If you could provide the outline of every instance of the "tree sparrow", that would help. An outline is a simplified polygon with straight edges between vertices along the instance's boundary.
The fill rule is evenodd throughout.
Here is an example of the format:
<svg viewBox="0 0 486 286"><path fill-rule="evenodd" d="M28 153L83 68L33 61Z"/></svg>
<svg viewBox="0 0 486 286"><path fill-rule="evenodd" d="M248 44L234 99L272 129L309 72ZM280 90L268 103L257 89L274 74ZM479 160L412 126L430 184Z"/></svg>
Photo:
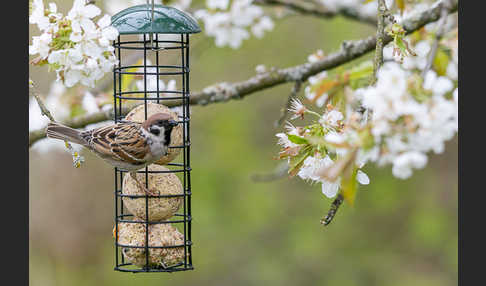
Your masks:
<svg viewBox="0 0 486 286"><path fill-rule="evenodd" d="M82 145L92 151L98 156L107 162L116 167L130 172L131 176L137 183L147 194L154 195L154 193L150 191L141 183L137 180L136 171L149 165L167 154L171 139L171 130L179 123L174 120L166 113L156 113L142 123L138 123L129 121L123 121L115 124L86 131L81 131L53 122L49 123L46 131L47 137L57 139L63 140Z"/></svg>

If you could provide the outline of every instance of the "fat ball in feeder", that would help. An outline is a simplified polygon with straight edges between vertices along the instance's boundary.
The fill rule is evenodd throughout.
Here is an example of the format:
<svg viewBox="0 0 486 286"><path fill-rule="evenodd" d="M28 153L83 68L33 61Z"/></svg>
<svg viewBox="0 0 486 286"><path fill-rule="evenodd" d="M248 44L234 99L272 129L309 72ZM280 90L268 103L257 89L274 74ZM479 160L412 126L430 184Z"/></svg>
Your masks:
<svg viewBox="0 0 486 286"><path fill-rule="evenodd" d="M148 227L148 243L149 259L148 257L149 266L167 268L177 265L184 261L184 235L173 226L164 223L158 224L150 224ZM128 261L134 265L141 267L145 266L147 260L145 243L146 227L145 223L126 222L118 223L118 242L122 249L122 254ZM114 230L114 236L116 239L116 234Z"/></svg>
<svg viewBox="0 0 486 286"><path fill-rule="evenodd" d="M122 192L124 205L131 214L143 220L158 221L170 218L178 211L183 201L183 187L178 177L172 173L148 173L148 189L157 196L162 195L180 195L182 196L164 197L152 197L148 198L148 218L146 218L146 202L144 190L140 188L136 181L130 176L125 176L123 182L123 187ZM148 166L148 171L169 171L169 169L159 165L153 164ZM145 175L138 173L137 177L140 182L145 185ZM129 197L131 196L138 196L136 197Z"/></svg>

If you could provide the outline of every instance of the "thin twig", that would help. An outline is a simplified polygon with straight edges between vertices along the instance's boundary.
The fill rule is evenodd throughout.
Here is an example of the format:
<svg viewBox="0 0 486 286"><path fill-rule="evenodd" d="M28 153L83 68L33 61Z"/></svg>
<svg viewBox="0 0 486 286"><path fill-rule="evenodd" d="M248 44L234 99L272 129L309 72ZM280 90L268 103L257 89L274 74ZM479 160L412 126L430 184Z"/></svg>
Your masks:
<svg viewBox="0 0 486 286"><path fill-rule="evenodd" d="M85 115L74 117L61 123L72 128L82 128L88 125L97 123L109 120L114 120L114 112L111 108L109 111L101 111ZM45 128L34 130L29 132L29 148L36 142L41 139L46 137ZM121 111L121 115L125 115L129 113L129 111L138 105L143 103L124 105Z"/></svg>
<svg viewBox="0 0 486 286"><path fill-rule="evenodd" d="M274 123L275 127L281 126L285 120L288 114L289 110L290 109L292 100L296 97L301 88L302 81L298 80L297 80L294 85L284 107L281 111L281 115L279 119Z"/></svg>
<svg viewBox="0 0 486 286"><path fill-rule="evenodd" d="M36 89L34 82L30 79L29 78L29 83L30 93L33 95L37 102L41 110L41 113L49 118L51 122L56 122L51 113L47 108L37 92ZM66 148L68 149L73 157L73 165L77 168L79 168L84 161L84 157L79 155L78 152L75 151L72 146L68 141L64 140ZM44 129L44 133L45 135L45 131Z"/></svg>
<svg viewBox="0 0 486 286"><path fill-rule="evenodd" d="M378 12L377 23L376 44L374 62L373 79L372 83L375 83L377 79L377 72L380 67L383 63L383 55L384 39L385 35L384 30L385 26L384 21L385 23L385 14L387 10L385 0L378 0Z"/></svg>
<svg viewBox="0 0 486 286"><path fill-rule="evenodd" d="M331 223L337 212L341 204L343 203L344 199L343 195L340 192L332 203L327 215L323 218L322 218L320 222L325 226L326 226Z"/></svg>
<svg viewBox="0 0 486 286"><path fill-rule="evenodd" d="M285 161L284 163L278 165L273 172L264 174L253 174L251 177L252 181L257 182L271 182L286 177L288 170L288 165Z"/></svg>
<svg viewBox="0 0 486 286"><path fill-rule="evenodd" d="M41 110L42 115L44 115L48 117L52 122L56 122L55 120L48 109L47 108L37 92L36 89L34 82L31 80L29 80L30 89L29 89L31 94L33 95L36 100Z"/></svg>
<svg viewBox="0 0 486 286"><path fill-rule="evenodd" d="M439 43L442 37L445 32L445 30L448 14L447 8L445 5L441 5L441 17L438 23L438 28L436 33L435 34L435 39L428 56L427 62L425 67L423 71L422 72L422 78L425 78L425 76L428 71L431 67L433 63L438 49Z"/></svg>

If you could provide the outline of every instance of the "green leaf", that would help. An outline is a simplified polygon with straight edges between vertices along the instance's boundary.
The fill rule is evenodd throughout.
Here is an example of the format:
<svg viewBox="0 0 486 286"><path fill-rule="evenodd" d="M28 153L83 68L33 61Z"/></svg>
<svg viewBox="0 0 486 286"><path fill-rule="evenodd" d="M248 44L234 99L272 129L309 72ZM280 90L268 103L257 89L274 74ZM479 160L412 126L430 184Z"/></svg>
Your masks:
<svg viewBox="0 0 486 286"><path fill-rule="evenodd" d="M335 162L320 173L321 178L333 182L337 180L339 176L346 177L349 172L354 164L353 162L355 161L357 153L357 149L355 149L351 152L347 153L344 157L338 158Z"/></svg>
<svg viewBox="0 0 486 286"><path fill-rule="evenodd" d="M294 157L291 158L289 162L289 168L288 172L292 178L294 176L298 173L302 166L306 158L312 154L313 148L311 145L307 145L299 151L299 154Z"/></svg>
<svg viewBox="0 0 486 286"><path fill-rule="evenodd" d="M331 105L333 105L336 109L340 111L345 115L347 101L346 103L346 97L344 93L344 89L340 88L341 89L336 90L330 100Z"/></svg>
<svg viewBox="0 0 486 286"><path fill-rule="evenodd" d="M395 40L395 45L399 48L401 52L404 56L408 56L413 55L411 56L416 56L416 53L409 47L408 42L401 37L402 36L397 36Z"/></svg>
<svg viewBox="0 0 486 286"><path fill-rule="evenodd" d="M56 63L52 63L48 64L48 69L49 73L50 71L54 71L59 69L61 68L60 64ZM47 63L47 59L45 62Z"/></svg>
<svg viewBox="0 0 486 286"><path fill-rule="evenodd" d="M306 138L309 143L310 144L315 145L321 148L323 149L321 150L333 149L337 148L336 144L325 141L324 137L322 136L309 136L311 137L306 137Z"/></svg>
<svg viewBox="0 0 486 286"><path fill-rule="evenodd" d="M70 117L73 118L77 116L84 115L86 112L82 107L80 104L76 104L71 108Z"/></svg>
<svg viewBox="0 0 486 286"><path fill-rule="evenodd" d="M306 139L296 135L291 134L287 134L288 139L293 143L298 144L306 144L309 142Z"/></svg>
<svg viewBox="0 0 486 286"><path fill-rule="evenodd" d="M361 142L363 150L368 150L372 148L375 144L374 140L374 136L371 133L370 128L366 128L360 131L359 131L358 135L361 140Z"/></svg>
<svg viewBox="0 0 486 286"><path fill-rule="evenodd" d="M403 12L405 8L405 1L403 0L396 0L396 2L397 6L400 11L400 12L403 16Z"/></svg>
<svg viewBox="0 0 486 286"><path fill-rule="evenodd" d="M396 43L396 45L400 50L403 55L407 55L407 50L405 46L404 42L403 42L401 37L396 37L395 45Z"/></svg>
<svg viewBox="0 0 486 286"><path fill-rule="evenodd" d="M354 80L362 78L367 77L371 74L373 74L373 62L371 61L366 61L353 68L349 71L349 80Z"/></svg>
<svg viewBox="0 0 486 286"><path fill-rule="evenodd" d="M446 75L447 71L447 69L450 59L446 52L442 49L438 47L436 55L433 62L433 67L435 71L436 69L437 74L442 76Z"/></svg>
<svg viewBox="0 0 486 286"><path fill-rule="evenodd" d="M326 93L331 94L332 92L335 88L340 86L340 82L334 79L329 78L325 78L311 87L311 92L315 92L316 96L312 99L311 98L311 102L314 102L318 100L322 95Z"/></svg>
<svg viewBox="0 0 486 286"><path fill-rule="evenodd" d="M345 201L351 205L352 206L354 205L357 189L357 182L356 178L357 174L357 168L355 165L353 168L349 170L347 175L346 174L342 177L341 186L341 191Z"/></svg>

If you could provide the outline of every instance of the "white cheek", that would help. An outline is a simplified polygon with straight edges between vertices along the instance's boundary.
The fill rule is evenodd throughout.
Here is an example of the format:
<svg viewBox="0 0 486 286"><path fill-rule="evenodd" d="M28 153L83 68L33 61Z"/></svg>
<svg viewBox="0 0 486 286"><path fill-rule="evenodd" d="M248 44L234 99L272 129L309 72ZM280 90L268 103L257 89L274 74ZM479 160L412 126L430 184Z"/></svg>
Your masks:
<svg viewBox="0 0 486 286"><path fill-rule="evenodd" d="M160 127L160 132L158 136L161 140L164 140L165 134L165 129L164 127Z"/></svg>
<svg viewBox="0 0 486 286"><path fill-rule="evenodd" d="M165 155L166 151L167 151L164 143L164 133L165 129L162 127L158 130L160 131L158 135L148 132L144 130L144 134L148 137L151 142L150 148L153 156L158 157Z"/></svg>

